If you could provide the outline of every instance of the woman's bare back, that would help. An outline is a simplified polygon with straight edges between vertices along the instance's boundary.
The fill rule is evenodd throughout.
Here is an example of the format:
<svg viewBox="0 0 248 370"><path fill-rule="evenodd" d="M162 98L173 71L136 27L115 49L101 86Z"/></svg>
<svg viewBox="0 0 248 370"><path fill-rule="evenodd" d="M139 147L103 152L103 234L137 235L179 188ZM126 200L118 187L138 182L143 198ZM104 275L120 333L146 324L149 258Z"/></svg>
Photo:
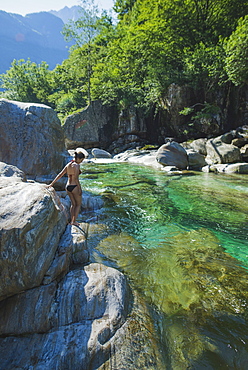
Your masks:
<svg viewBox="0 0 248 370"><path fill-rule="evenodd" d="M72 185L76 185L78 181L79 171L79 165L76 163L72 161L73 162L69 162L66 167L68 178L68 184Z"/></svg>

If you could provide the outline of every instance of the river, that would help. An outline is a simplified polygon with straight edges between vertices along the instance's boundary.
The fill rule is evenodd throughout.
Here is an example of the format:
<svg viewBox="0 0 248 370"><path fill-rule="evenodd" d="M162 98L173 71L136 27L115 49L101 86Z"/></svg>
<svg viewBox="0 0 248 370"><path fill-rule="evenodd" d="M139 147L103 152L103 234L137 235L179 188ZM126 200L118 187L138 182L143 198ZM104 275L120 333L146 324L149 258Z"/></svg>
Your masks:
<svg viewBox="0 0 248 370"><path fill-rule="evenodd" d="M170 176L153 168L123 163L99 164L85 163L81 179L83 190L99 195L104 199L104 206L93 213L98 222L108 224L109 235L100 241L95 252L95 260L117 268L125 274L133 286L144 298L154 313L154 328L159 336L165 369L247 369L248 359L248 224L248 192L246 175L234 175L199 173L194 172L182 175ZM83 215L86 219L90 215Z"/></svg>

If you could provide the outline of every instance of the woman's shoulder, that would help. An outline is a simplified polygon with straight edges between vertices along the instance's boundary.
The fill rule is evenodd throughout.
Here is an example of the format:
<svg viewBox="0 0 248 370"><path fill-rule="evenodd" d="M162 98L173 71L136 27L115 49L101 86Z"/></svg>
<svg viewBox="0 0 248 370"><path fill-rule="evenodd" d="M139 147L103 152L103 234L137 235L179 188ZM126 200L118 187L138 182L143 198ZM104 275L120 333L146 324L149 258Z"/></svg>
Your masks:
<svg viewBox="0 0 248 370"><path fill-rule="evenodd" d="M76 162L72 160L73 161L71 161L66 165L67 169L74 169L74 170L79 168L79 166Z"/></svg>

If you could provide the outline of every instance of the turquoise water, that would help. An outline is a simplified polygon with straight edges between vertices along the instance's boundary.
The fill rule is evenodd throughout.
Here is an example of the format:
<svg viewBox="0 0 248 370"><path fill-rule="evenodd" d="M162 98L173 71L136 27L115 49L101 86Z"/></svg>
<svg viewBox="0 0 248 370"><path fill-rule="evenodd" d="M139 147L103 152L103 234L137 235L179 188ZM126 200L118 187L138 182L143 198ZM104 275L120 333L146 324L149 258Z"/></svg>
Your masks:
<svg viewBox="0 0 248 370"><path fill-rule="evenodd" d="M120 163L106 165L86 164L81 178L83 189L104 198L104 207L96 211L97 222L107 224L110 234L99 242L95 256L95 260L117 267L126 274L134 286L158 314L157 327L161 340L161 346L164 353L165 368L178 369L246 369L248 365L248 332L247 328L248 276L248 201L247 175L229 175L194 173L184 175L170 176L148 167Z"/></svg>

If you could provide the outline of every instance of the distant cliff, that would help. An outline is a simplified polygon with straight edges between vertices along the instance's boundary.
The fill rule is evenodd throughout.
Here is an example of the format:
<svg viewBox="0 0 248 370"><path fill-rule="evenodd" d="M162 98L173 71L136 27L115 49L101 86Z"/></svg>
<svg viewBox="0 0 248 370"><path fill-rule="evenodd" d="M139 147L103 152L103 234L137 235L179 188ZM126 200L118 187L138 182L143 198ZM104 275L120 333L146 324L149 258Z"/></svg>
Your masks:
<svg viewBox="0 0 248 370"><path fill-rule="evenodd" d="M39 63L45 61L49 64L49 69L53 69L56 65L61 63L64 59L68 58L68 52L70 44L65 41L63 36L61 33L64 23L60 17L50 13L51 12L43 12L28 14L24 17L18 14L9 13L0 10L0 73L5 73L10 67L13 59L23 59L27 60L29 57L32 62ZM67 7L67 12L68 18L70 12ZM75 8L71 14L71 15L75 13Z"/></svg>

